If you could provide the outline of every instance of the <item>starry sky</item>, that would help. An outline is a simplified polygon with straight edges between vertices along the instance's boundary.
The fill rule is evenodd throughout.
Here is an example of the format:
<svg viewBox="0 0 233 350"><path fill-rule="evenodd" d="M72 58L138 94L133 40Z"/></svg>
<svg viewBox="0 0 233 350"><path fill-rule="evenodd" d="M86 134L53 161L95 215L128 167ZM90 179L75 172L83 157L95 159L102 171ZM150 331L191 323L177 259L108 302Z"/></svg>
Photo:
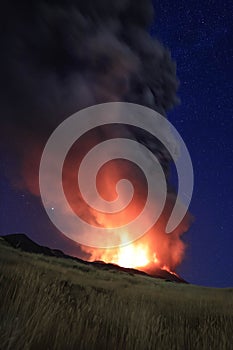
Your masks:
<svg viewBox="0 0 233 350"><path fill-rule="evenodd" d="M185 260L178 270L181 275L188 280L198 284L223 287L233 285L233 157L233 100L232 96L233 64L233 42L232 3L228 1L206 1L202 2L192 1L154 1L157 11L157 17L156 22L152 29L152 33L161 39L164 44L170 48L173 57L177 64L177 72L180 82L179 96L182 104L169 113L169 119L181 134L189 150L193 162L195 181L194 192L190 209L196 220L184 238L188 246Z"/></svg>
<svg viewBox="0 0 233 350"><path fill-rule="evenodd" d="M233 56L233 39L232 10L230 1L209 1L201 2L180 0L175 2L170 0L154 1L156 9L156 20L151 29L151 33L156 36L170 49L173 58L177 64L177 73L180 81L179 96L182 103L168 114L170 120L182 136L190 152L194 168L195 186L190 210L195 217L195 221L184 237L187 247L186 256L178 271L183 278L192 283L209 286L224 287L233 286L233 231L233 183L232 179L233 169L233 115L232 92L233 68L232 60ZM0 190L1 194L0 201L0 230L1 234L21 232L27 233L35 242L72 253L73 243L58 233L54 227L43 220L45 214L39 200L27 192L13 187L9 181L6 172L9 167L14 167L17 160L5 157L4 152L0 153Z"/></svg>

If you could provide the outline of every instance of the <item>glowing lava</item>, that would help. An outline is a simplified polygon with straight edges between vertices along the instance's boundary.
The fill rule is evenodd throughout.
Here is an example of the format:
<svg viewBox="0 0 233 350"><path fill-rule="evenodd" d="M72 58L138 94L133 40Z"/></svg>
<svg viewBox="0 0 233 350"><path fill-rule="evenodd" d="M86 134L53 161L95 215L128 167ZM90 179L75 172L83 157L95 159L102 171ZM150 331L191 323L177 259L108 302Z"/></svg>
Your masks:
<svg viewBox="0 0 233 350"><path fill-rule="evenodd" d="M142 268L148 265L152 262L156 264L159 263L155 253L151 254L150 250L148 245L138 241L131 243L124 246L118 247L120 248L110 249L104 250L101 256L101 260L107 263L111 263L116 264L123 267L130 268ZM122 235L122 242L127 242L127 232Z"/></svg>
<svg viewBox="0 0 233 350"><path fill-rule="evenodd" d="M130 245L120 248L117 254L117 257L114 262L115 263L121 266L130 268L141 267L148 265L150 261L149 259L147 250L143 247L139 245L140 246L136 246L133 244L128 244Z"/></svg>

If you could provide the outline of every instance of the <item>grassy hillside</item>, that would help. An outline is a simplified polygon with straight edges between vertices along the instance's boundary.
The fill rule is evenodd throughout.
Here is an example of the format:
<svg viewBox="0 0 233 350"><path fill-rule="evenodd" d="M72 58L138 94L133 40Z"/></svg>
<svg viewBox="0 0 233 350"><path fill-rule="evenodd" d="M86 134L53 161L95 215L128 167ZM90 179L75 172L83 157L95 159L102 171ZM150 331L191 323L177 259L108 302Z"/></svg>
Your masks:
<svg viewBox="0 0 233 350"><path fill-rule="evenodd" d="M13 249L0 238L0 348L18 350L56 349L60 350L85 349L89 350L96 349L124 350L169 349L214 349L218 350L227 349L232 349L233 339L232 331L233 327L233 289L213 289L182 284L171 283L148 277L131 275L124 272L104 271L92 266L86 266L74 261L67 260L26 253Z"/></svg>

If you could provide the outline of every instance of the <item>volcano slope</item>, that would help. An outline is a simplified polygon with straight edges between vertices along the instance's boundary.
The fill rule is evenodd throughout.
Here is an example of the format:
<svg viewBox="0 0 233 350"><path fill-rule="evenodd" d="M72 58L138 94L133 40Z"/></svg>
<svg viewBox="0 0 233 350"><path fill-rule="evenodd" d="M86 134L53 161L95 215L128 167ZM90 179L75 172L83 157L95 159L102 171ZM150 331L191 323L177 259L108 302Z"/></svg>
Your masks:
<svg viewBox="0 0 233 350"><path fill-rule="evenodd" d="M55 257L72 260L86 265L93 265L100 269L109 270L122 271L126 272L130 274L143 275L148 275L155 278L159 278L164 279L167 281L172 282L187 283L186 281L177 275L169 272L166 270L158 268L151 268L150 275L142 271L131 268L127 268L114 264L110 263L106 263L102 261L95 261L91 262L80 259L76 257L64 254L61 250L56 249L52 249L38 244L31 240L27 235L23 234L11 234L9 235L1 236L3 240L10 244L12 247L17 248L30 253L42 254L46 256Z"/></svg>
<svg viewBox="0 0 233 350"><path fill-rule="evenodd" d="M10 246L5 239L0 238L0 349L54 349L58 350L75 349L143 349L199 349L231 349L233 341L233 288L218 289L202 287L181 283L169 283L162 279L157 279L142 274L112 269L106 270L92 264L84 264L75 260L24 252Z"/></svg>

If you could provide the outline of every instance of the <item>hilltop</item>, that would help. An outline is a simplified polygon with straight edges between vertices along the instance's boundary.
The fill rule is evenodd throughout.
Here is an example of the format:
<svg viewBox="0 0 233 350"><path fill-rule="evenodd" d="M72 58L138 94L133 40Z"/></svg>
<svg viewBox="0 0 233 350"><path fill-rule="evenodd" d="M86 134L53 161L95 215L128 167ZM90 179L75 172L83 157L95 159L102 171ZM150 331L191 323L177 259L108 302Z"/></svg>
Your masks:
<svg viewBox="0 0 233 350"><path fill-rule="evenodd" d="M107 263L100 261L89 262L70 255L64 254L61 250L48 248L40 245L31 240L27 235L23 234L12 234L10 235L0 236L13 247L29 253L42 254L46 256L61 258L75 261L82 264L89 265L93 265L101 269L108 270L112 270L125 272L131 274L144 275L156 278L160 278L170 282L187 283L184 279L165 270L158 268L154 269L152 274L148 274L137 269L130 268L126 268L119 266L115 264Z"/></svg>

